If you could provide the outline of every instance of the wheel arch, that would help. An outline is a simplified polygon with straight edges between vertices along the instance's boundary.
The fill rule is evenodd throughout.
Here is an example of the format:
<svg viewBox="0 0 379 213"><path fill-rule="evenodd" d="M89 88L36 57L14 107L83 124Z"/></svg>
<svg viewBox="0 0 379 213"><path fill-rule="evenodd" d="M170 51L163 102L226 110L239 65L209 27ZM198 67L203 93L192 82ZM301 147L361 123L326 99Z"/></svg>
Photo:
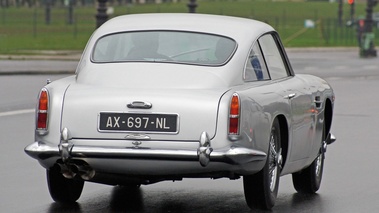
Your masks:
<svg viewBox="0 0 379 213"><path fill-rule="evenodd" d="M280 132L281 141L282 155L283 159L282 168L283 168L286 162L286 161L288 154L289 136L289 130L287 120L285 116L283 115L279 115L275 118L279 120Z"/></svg>
<svg viewBox="0 0 379 213"><path fill-rule="evenodd" d="M332 101L330 99L326 99L325 103L324 114L325 132L326 130L325 135L329 135L327 134L330 133L332 122L333 112L333 108Z"/></svg>

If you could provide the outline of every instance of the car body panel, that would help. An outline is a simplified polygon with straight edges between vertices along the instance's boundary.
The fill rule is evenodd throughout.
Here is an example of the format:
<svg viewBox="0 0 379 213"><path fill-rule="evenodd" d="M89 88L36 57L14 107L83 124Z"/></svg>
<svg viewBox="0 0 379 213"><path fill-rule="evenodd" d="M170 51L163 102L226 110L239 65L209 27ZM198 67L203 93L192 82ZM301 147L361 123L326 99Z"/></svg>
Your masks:
<svg viewBox="0 0 379 213"><path fill-rule="evenodd" d="M152 90L135 88L136 89L118 89L103 87L99 88L88 85L83 85L73 84L67 89L65 97L65 103L63 107L63 111L62 126L70 129L73 138L83 138L87 139L94 138L102 138L125 139L127 131L121 131L117 130L111 131L99 131L98 125L99 121L99 113L104 112L130 113L153 114L174 114L178 115L177 132L170 134L164 134L163 130L149 135L152 140L198 140L201 132L206 131L212 137L214 137L217 119L218 103L221 96L225 93L224 89L218 90L202 90L176 89L174 92L169 89L156 89ZM126 105L135 101L142 101L152 103L151 109L138 109L128 108ZM113 117L110 124L111 126L128 125L119 120L115 123ZM143 120L141 130L134 132L146 133L143 129L146 120ZM196 111L196 117L192 114Z"/></svg>

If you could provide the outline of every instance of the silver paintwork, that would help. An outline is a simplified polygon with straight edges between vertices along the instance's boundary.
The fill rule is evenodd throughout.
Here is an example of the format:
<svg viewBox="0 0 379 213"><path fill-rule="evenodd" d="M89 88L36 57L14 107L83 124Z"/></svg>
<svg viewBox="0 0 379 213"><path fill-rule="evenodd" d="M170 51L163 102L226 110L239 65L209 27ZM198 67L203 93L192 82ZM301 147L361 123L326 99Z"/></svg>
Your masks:
<svg viewBox="0 0 379 213"><path fill-rule="evenodd" d="M318 155L321 147L326 150L326 145L320 143L324 124L328 135L325 144L331 144L336 138L329 132L333 114L334 96L333 90L327 82L317 77L309 75L295 75L284 52L283 59L288 66L289 76L280 79L248 82L244 81L244 69L253 46L262 35L276 32L272 27L264 23L247 19L211 15L191 14L144 14L117 17L107 22L95 31L88 43L77 68L76 75L53 82L45 86L49 93L49 131L45 134L36 134L34 142L25 148L26 153L39 161L42 166L48 169L58 163L66 177L74 177L78 172L84 180L103 182L97 174L121 174L127 177L139 176L141 183L148 183L153 176L159 180L189 177L227 177L232 179L258 172L263 168L269 152L271 127L274 119L280 119L280 124L286 132L280 152L275 154L275 166L281 168L280 175L290 174L309 166ZM91 58L92 50L97 40L105 35L129 30L133 31L156 30L173 30L214 34L234 39L237 43L237 49L227 63L221 66L202 66L164 62L92 63ZM176 134L148 132L139 132L99 131L98 116L100 112L162 113L178 115L180 128ZM232 94L238 94L240 103L240 135L228 135L229 109Z"/></svg>

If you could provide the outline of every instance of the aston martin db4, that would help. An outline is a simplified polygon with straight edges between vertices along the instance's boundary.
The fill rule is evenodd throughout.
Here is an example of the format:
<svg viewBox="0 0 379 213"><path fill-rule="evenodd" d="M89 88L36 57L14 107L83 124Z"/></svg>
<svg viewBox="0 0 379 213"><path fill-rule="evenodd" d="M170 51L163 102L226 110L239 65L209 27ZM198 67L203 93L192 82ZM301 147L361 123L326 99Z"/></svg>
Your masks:
<svg viewBox="0 0 379 213"><path fill-rule="evenodd" d="M295 74L277 32L266 23L244 18L199 14L140 14L120 16L107 21L93 33L86 46L74 75L49 83L40 90L36 108L35 141L24 149L26 153L37 160L46 169L49 192L56 202L69 203L76 202L80 196L85 182L137 187L167 180L181 180L185 178L227 178L231 180L242 178L246 202L250 208L269 209L274 206L278 191L280 176L291 174L295 189L302 193L314 193L319 189L322 177L325 153L328 145L335 141L331 129L335 97L332 88L325 80L311 75Z"/></svg>

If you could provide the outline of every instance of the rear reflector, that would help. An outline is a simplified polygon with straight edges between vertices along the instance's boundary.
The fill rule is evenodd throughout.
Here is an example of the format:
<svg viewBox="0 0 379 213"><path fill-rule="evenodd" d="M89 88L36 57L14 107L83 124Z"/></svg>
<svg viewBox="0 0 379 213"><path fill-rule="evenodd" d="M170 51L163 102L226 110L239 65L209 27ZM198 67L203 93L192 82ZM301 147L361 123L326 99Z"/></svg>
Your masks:
<svg viewBox="0 0 379 213"><path fill-rule="evenodd" d="M42 131L47 131L48 113L49 101L49 97L48 90L45 88L43 88L40 93L39 96L37 112L37 130L42 130L41 134L42 133L46 133Z"/></svg>
<svg viewBox="0 0 379 213"><path fill-rule="evenodd" d="M38 124L37 129L46 129L47 127L47 113L43 113L39 112L38 115Z"/></svg>
<svg viewBox="0 0 379 213"><path fill-rule="evenodd" d="M238 94L234 93L231 99L229 117L229 134L232 135L238 135L239 133L239 127L240 109L240 102Z"/></svg>

